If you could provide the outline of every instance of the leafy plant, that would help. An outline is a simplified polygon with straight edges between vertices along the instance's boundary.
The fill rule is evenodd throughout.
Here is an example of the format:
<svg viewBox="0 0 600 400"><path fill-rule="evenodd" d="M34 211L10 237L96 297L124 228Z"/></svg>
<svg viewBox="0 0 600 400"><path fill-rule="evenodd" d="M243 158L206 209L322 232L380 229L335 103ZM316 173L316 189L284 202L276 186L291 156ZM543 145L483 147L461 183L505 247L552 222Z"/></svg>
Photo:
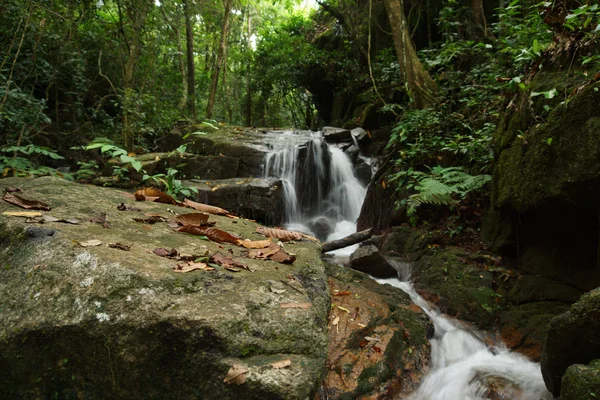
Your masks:
<svg viewBox="0 0 600 400"><path fill-rule="evenodd" d="M176 169L170 167L165 174L156 174L152 176L144 175L143 180L152 180L163 185L166 193L177 199L182 196L187 197L191 197L192 193L198 194L198 188L191 186L185 186L181 180L175 178L181 172Z"/></svg>
<svg viewBox="0 0 600 400"><path fill-rule="evenodd" d="M52 175L70 178L69 173L62 173L51 167L40 165L38 159L48 158L54 160L65 159L50 148L30 144L23 146L8 146L0 149L0 171L2 171L2 176L7 177L10 173L13 176L31 176Z"/></svg>

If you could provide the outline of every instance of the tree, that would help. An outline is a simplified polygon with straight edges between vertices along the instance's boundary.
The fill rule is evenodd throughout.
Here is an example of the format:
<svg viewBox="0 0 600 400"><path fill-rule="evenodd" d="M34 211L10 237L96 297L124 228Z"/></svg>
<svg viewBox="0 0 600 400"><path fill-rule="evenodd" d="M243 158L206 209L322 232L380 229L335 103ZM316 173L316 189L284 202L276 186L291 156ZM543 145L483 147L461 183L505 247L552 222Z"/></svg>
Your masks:
<svg viewBox="0 0 600 400"><path fill-rule="evenodd" d="M187 79L188 77L187 88L188 92L187 95L188 115L192 120L196 120L195 91L195 68L193 44L193 29L191 21L191 12L189 4L190 0L183 0L186 27L187 71Z"/></svg>
<svg viewBox="0 0 600 400"><path fill-rule="evenodd" d="M409 29L403 10L403 0L384 0L384 4L387 12L391 27L394 45L400 68L405 78L407 86L415 107L420 109L430 107L435 103L435 97L437 90L437 86L420 61L417 56L416 51L411 41Z"/></svg>
<svg viewBox="0 0 600 400"><path fill-rule="evenodd" d="M217 57L212 73L210 91L206 115L207 119L211 119L212 117L219 77L225 54L226 54L227 39L229 30L229 16L231 8L231 0L225 0L223 23Z"/></svg>

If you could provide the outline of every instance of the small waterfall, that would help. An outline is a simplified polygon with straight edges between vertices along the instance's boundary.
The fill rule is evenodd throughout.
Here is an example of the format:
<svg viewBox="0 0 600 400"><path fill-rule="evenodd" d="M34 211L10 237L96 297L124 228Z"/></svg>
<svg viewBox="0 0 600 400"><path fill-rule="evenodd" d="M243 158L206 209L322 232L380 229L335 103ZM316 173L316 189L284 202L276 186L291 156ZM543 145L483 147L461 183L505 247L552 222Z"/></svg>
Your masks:
<svg viewBox="0 0 600 400"><path fill-rule="evenodd" d="M388 261L398 269L400 279L376 279L380 284L389 284L402 290L408 294L416 305L420 306L434 323L435 333L431 341L432 357L431 370L425 377L419 389L408 398L412 400L446 400L450 399L471 400L500 399L523 400L551 400L552 396L546 389L540 370L539 364L530 361L520 354L512 352L501 342L496 342L491 346L486 345L480 337L485 335L468 328L456 320L451 320L429 305L416 291L410 281L410 263L389 259ZM496 383L495 392L491 393L485 382ZM497 387L498 382L503 383L504 387Z"/></svg>
<svg viewBox="0 0 600 400"><path fill-rule="evenodd" d="M359 215L367 189L355 177L352 163L346 154L339 148L329 145L318 132L290 132L270 133L273 150L266 155L263 173L265 177L278 177L283 181L285 200L285 224L286 228L312 234L323 240L330 240L343 237L356 231L356 221Z"/></svg>

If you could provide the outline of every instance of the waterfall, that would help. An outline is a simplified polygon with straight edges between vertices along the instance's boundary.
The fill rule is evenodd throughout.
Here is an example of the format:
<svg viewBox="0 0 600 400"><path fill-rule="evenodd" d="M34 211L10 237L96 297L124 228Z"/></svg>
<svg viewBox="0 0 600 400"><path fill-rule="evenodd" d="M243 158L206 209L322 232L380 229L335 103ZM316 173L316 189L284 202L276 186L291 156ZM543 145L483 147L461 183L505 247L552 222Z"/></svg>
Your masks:
<svg viewBox="0 0 600 400"><path fill-rule="evenodd" d="M389 261L399 270L400 279L375 279L382 284L389 284L406 292L414 303L422 308L434 324L435 333L431 341L431 370L425 377L419 389L408 398L412 400L446 400L450 399L473 400L482 400L492 398L518 400L552 400L552 395L546 389L539 366L522 355L512 352L501 342L493 342L493 346L486 345L482 339L485 335L469 328L458 321L449 319L427 303L416 291L410 281L410 263L390 259ZM485 382L506 383L505 387L500 387L496 393L490 393Z"/></svg>
<svg viewBox="0 0 600 400"><path fill-rule="evenodd" d="M327 143L319 132L289 131L281 133L270 132L272 149L265 157L263 173L265 177L276 177L282 180L285 200L285 228L312 234L323 240L330 240L343 237L356 231L356 224L366 193L366 189L355 176L352 163L348 157L341 149ZM350 248L346 252L354 250Z"/></svg>

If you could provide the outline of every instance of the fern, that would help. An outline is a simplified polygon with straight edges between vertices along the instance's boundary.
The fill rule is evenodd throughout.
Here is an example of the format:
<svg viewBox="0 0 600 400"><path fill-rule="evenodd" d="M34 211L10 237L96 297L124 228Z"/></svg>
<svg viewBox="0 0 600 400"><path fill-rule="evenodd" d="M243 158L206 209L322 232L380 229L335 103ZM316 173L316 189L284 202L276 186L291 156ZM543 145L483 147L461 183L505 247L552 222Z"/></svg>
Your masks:
<svg viewBox="0 0 600 400"><path fill-rule="evenodd" d="M418 193L411 195L407 200L407 211L408 215L413 215L416 211L418 207L424 204L430 204L438 206L447 206L454 208L463 199L471 193L482 189L484 185L491 180L491 175L478 175L474 176L469 174L461 167L453 167L443 168L438 166L431 169L430 173L420 172L414 172L410 175L416 183L414 187Z"/></svg>

